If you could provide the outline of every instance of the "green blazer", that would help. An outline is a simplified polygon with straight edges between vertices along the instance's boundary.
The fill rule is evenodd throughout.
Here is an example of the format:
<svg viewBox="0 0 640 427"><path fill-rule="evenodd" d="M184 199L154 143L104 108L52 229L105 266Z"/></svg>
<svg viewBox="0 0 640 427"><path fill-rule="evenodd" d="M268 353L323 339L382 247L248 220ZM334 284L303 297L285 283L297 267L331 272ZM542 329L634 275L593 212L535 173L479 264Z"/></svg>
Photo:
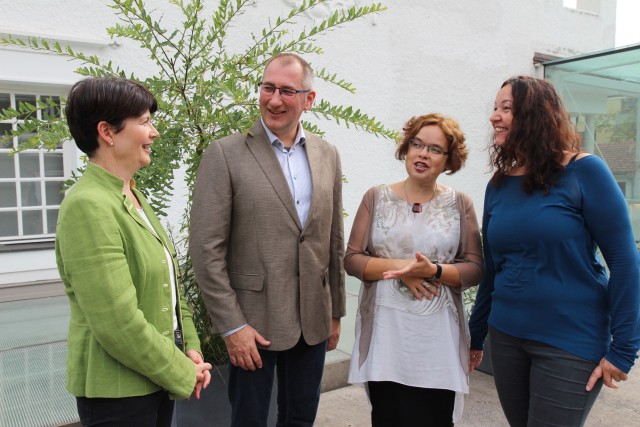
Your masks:
<svg viewBox="0 0 640 427"><path fill-rule="evenodd" d="M67 374L67 389L73 396L114 398L144 395L163 389L180 398L189 397L195 385L195 365L174 343L170 272L163 247L167 248L173 259L174 271L178 271L175 250L155 214L141 193L133 190L153 226L156 236L149 228L128 198L122 194L123 181L95 164L89 163L85 172L62 202L57 225L56 242L56 254L57 266L70 302L70 321L68 337ZM185 348L201 351L195 328L184 298L179 296L179 318L185 339Z"/></svg>

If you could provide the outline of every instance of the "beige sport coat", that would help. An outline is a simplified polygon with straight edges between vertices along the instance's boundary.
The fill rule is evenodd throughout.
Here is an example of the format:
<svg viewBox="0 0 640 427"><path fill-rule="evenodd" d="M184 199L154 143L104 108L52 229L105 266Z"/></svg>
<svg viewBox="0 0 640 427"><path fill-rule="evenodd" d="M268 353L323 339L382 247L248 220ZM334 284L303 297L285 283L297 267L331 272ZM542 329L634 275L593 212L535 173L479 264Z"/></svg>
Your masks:
<svg viewBox="0 0 640 427"><path fill-rule="evenodd" d="M331 332L331 319L346 315L343 260L342 179L340 159L336 147L306 131L306 151L311 172L313 190L309 216L303 229L301 225L289 187L261 122L257 121L246 135L236 134L211 143L203 156L197 175L191 214L190 250L197 281L211 318L214 332L230 331L246 323L253 327L266 339L271 341L270 350L279 351L293 348L302 334L308 344L314 345L328 339Z"/></svg>

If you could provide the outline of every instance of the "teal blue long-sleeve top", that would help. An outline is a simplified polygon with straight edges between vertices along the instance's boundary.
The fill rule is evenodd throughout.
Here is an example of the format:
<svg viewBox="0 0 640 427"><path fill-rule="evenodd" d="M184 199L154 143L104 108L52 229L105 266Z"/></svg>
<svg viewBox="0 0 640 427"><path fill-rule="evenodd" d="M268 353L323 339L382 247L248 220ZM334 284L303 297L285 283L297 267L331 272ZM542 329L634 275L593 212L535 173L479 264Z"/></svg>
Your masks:
<svg viewBox="0 0 640 427"><path fill-rule="evenodd" d="M498 330L519 338L539 341L597 363L603 356L618 368L628 373L634 364L640 344L640 259L633 235L627 205L622 192L604 162L596 156L586 156L567 165L558 185L545 196L540 190L527 195L522 189L522 176L506 176L497 187L490 182L486 188L483 221L485 272L470 321L471 349L482 349L489 324ZM598 246L610 271L608 275L596 252Z"/></svg>

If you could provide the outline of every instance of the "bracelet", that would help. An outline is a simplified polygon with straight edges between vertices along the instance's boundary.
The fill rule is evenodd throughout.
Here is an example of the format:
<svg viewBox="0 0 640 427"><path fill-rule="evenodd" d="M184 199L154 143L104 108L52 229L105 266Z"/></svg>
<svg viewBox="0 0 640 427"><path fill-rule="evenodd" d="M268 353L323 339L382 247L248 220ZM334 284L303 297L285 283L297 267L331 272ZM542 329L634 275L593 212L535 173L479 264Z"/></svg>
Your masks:
<svg viewBox="0 0 640 427"><path fill-rule="evenodd" d="M443 269L442 268L442 267L438 261L432 261L432 263L436 265L436 273L433 277L434 279L438 279L438 281L441 277Z"/></svg>

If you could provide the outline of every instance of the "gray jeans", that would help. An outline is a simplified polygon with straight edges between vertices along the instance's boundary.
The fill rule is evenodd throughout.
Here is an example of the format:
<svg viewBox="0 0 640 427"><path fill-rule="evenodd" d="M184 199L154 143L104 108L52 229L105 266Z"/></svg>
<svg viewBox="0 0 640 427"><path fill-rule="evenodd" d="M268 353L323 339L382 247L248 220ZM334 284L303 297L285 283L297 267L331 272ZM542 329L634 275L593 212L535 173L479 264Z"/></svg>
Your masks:
<svg viewBox="0 0 640 427"><path fill-rule="evenodd" d="M590 376L597 364L540 342L513 337L490 327L489 338L494 379L502 408L511 427L566 426L583 426L590 411L602 387L602 377L590 392L585 391L585 387Z"/></svg>

